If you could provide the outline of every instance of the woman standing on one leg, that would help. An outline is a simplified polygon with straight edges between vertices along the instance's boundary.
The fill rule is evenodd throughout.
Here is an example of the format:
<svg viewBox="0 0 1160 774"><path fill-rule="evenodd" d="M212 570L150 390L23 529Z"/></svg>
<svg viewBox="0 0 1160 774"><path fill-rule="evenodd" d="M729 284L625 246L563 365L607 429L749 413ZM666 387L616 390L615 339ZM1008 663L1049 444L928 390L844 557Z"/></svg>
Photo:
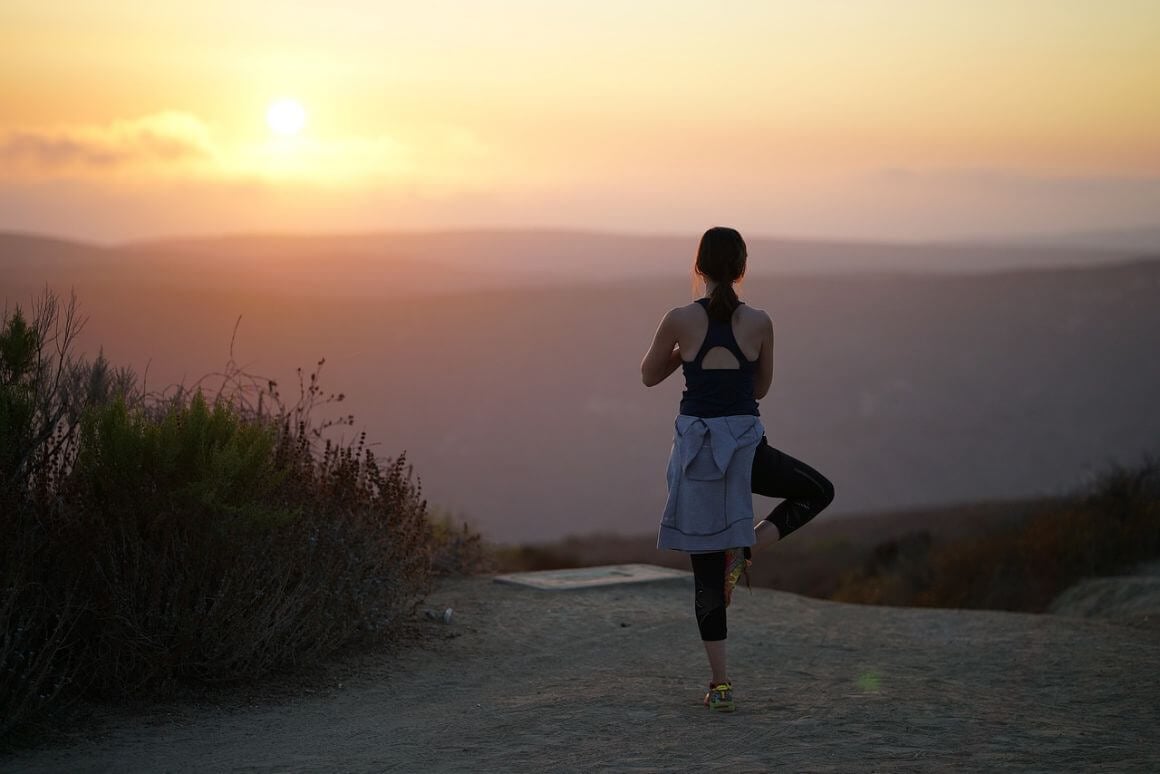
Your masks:
<svg viewBox="0 0 1160 774"><path fill-rule="evenodd" d="M667 473L669 490L657 546L689 552L695 580L695 613L712 674L705 704L712 710L733 711L734 705L726 658L726 611L734 587L747 569L751 546L774 543L808 522L833 500L832 484L813 468L768 445L756 403L767 394L772 382L773 328L768 314L740 302L733 286L745 273L747 250L741 235L732 228L715 227L703 234L693 270L705 283L706 296L665 314L640 368L645 386L655 386L681 367L686 381ZM755 528L750 492L785 499Z"/></svg>

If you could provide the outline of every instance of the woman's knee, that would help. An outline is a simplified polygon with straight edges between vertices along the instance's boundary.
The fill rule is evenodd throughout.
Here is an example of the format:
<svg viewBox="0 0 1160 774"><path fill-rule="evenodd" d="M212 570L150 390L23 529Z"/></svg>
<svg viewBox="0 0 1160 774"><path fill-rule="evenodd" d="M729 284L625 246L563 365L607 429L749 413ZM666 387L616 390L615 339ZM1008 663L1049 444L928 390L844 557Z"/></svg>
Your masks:
<svg viewBox="0 0 1160 774"><path fill-rule="evenodd" d="M818 512L829 506L832 502L835 496L835 490L831 481L827 477L821 476L819 483L820 492L815 499L815 507Z"/></svg>
<svg viewBox="0 0 1160 774"><path fill-rule="evenodd" d="M835 495L834 486L828 478L814 469L807 466L803 466L795 472L804 480L808 480L810 493L805 497L801 498L815 515L831 504Z"/></svg>

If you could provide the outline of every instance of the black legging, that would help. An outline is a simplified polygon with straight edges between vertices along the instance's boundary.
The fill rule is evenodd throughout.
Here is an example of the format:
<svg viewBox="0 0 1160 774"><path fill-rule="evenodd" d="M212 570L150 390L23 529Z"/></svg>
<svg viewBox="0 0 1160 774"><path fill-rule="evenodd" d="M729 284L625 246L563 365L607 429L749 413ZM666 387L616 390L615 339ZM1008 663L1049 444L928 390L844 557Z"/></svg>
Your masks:
<svg viewBox="0 0 1160 774"><path fill-rule="evenodd" d="M763 436L755 452L751 473L753 493L767 497L784 498L765 519L776 526L782 539L803 526L832 502L835 491L830 481L812 467L768 445L767 439ZM690 555L695 583L695 611L702 641L721 641L727 637L726 614L724 595L725 551Z"/></svg>

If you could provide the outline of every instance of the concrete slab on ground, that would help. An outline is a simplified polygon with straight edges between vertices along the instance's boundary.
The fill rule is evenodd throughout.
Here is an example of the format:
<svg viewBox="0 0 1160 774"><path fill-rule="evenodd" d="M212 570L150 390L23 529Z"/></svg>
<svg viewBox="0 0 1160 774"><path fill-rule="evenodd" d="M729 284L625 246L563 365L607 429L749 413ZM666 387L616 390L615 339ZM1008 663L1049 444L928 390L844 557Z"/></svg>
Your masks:
<svg viewBox="0 0 1160 774"><path fill-rule="evenodd" d="M526 586L544 590L566 590L677 579L691 577L689 572L648 564L620 564L568 569L514 573L496 576L494 581L501 583Z"/></svg>

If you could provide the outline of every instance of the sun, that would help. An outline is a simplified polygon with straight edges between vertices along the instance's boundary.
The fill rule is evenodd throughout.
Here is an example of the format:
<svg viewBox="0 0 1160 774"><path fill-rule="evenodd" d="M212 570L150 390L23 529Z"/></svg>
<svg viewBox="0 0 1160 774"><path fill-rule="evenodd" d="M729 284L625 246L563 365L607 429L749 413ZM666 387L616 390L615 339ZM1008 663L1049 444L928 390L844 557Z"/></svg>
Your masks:
<svg viewBox="0 0 1160 774"><path fill-rule="evenodd" d="M266 121L272 131L279 135L290 137L296 135L302 130L306 123L307 117L306 111L298 101L286 98L277 100L270 104L266 113Z"/></svg>

